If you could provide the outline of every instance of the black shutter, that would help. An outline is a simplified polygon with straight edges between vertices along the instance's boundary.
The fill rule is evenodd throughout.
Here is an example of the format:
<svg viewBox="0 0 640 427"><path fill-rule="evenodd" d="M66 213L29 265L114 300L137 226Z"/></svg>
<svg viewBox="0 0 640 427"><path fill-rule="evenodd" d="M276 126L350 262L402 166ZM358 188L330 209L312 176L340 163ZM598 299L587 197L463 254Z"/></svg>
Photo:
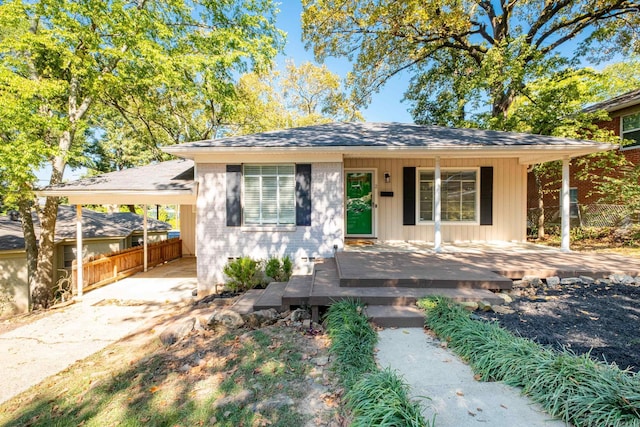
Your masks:
<svg viewBox="0 0 640 427"><path fill-rule="evenodd" d="M226 212L227 226L241 226L242 224L241 192L242 184L242 165L226 165Z"/></svg>
<svg viewBox="0 0 640 427"><path fill-rule="evenodd" d="M416 225L416 167L403 167L403 225Z"/></svg>
<svg viewBox="0 0 640 427"><path fill-rule="evenodd" d="M493 225L492 217L493 195L493 167L480 167L480 225Z"/></svg>
<svg viewBox="0 0 640 427"><path fill-rule="evenodd" d="M311 226L311 164L296 164L296 225L301 226Z"/></svg>

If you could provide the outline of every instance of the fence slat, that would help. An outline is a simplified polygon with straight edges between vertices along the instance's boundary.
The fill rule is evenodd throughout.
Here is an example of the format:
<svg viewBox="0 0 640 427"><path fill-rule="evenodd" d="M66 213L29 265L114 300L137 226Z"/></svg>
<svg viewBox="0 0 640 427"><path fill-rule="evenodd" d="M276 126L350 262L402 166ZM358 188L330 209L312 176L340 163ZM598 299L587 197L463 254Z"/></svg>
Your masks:
<svg viewBox="0 0 640 427"><path fill-rule="evenodd" d="M83 271L84 281L83 288L88 290L117 280L139 271L143 264L144 255L142 246L105 254L99 255L83 260ZM173 238L154 243L148 245L148 267L150 268L168 261L182 257L182 242L180 238ZM77 290L77 264L75 259L72 263L72 278L73 288Z"/></svg>

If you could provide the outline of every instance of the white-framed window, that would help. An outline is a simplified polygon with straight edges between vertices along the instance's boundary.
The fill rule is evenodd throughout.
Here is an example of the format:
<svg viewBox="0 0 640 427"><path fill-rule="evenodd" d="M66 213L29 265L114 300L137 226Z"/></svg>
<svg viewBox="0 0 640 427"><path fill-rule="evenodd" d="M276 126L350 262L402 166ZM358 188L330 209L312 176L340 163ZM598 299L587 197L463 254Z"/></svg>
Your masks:
<svg viewBox="0 0 640 427"><path fill-rule="evenodd" d="M570 218L579 218L579 210L578 191L578 187L572 187L569 189L570 207ZM560 208L562 209L563 200L560 192Z"/></svg>
<svg viewBox="0 0 640 427"><path fill-rule="evenodd" d="M638 112L633 114L622 117L622 131L621 135L622 139L625 139L635 141L635 144L640 144L640 112Z"/></svg>
<svg viewBox="0 0 640 427"><path fill-rule="evenodd" d="M477 169L455 170L441 170L441 222L476 222L478 217L478 210L479 182ZM435 187L434 170L419 170L418 177L418 217L420 222L429 222L434 220L434 195Z"/></svg>
<svg viewBox="0 0 640 427"><path fill-rule="evenodd" d="M243 176L243 220L244 224L252 226L261 225L295 225L295 165L244 165Z"/></svg>

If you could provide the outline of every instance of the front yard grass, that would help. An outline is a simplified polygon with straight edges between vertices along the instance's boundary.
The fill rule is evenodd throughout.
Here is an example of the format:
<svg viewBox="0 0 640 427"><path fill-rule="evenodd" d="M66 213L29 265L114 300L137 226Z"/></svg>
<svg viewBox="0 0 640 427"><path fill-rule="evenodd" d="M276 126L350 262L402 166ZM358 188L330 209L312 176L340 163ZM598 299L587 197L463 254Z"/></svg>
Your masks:
<svg viewBox="0 0 640 427"><path fill-rule="evenodd" d="M295 328L273 326L254 331L240 330L231 332L199 331L168 348L163 347L155 334L117 343L95 355L76 364L0 406L0 426L45 426L58 425L111 426L115 425L134 426L196 426L200 425L233 426L303 426L312 417L297 410L305 405L293 403L305 398L311 387L309 373L314 365L308 361L322 352L321 337L306 336Z"/></svg>
<svg viewBox="0 0 640 427"><path fill-rule="evenodd" d="M640 376L591 359L588 354L579 356L567 351L559 352L524 338L517 337L493 323L471 320L468 312L458 305L444 298L437 297L421 300L419 305L427 311L426 324L457 353L470 364L476 373L485 381L501 381L513 386L522 387L524 393L542 405L550 414L576 426L640 426Z"/></svg>

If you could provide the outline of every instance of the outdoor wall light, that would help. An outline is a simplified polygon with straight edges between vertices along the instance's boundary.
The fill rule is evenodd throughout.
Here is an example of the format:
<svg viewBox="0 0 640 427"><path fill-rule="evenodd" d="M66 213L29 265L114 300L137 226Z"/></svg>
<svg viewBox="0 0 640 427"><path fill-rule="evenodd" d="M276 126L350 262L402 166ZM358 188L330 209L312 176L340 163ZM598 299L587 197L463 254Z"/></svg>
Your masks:
<svg viewBox="0 0 640 427"><path fill-rule="evenodd" d="M390 183L391 181L391 176L389 172L385 172L384 175L384 179L385 183Z"/></svg>

